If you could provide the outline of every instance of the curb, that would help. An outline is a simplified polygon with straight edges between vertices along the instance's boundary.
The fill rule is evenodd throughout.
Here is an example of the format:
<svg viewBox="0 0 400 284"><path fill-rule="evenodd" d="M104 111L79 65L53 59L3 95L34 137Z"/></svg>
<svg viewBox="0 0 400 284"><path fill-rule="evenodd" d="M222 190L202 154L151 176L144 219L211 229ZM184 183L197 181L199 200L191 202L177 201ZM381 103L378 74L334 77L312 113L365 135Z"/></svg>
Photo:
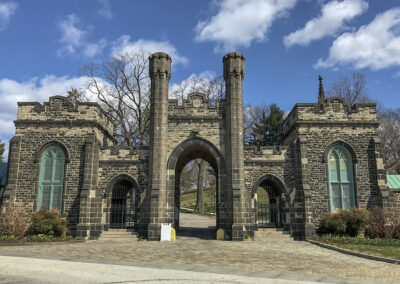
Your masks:
<svg viewBox="0 0 400 284"><path fill-rule="evenodd" d="M76 240L74 241L67 241L49 242L44 241L42 242L31 242L13 243L0 243L0 247L15 246L26 246L33 245L31 246L40 245L58 245L65 244L82 243L86 241L84 240Z"/></svg>
<svg viewBox="0 0 400 284"><path fill-rule="evenodd" d="M306 242L328 249L336 251L341 253L359 257L371 260L379 261L398 265L400 264L400 260L398 260L387 258L370 255L368 255L352 251L323 243L317 241L311 240L306 240Z"/></svg>

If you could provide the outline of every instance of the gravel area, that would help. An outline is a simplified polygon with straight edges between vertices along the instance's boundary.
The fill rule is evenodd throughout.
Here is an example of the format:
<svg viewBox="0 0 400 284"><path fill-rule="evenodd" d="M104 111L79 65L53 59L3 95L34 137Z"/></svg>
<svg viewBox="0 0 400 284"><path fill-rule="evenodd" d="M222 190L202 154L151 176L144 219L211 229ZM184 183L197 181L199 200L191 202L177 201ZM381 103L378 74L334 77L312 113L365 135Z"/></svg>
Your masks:
<svg viewBox="0 0 400 284"><path fill-rule="evenodd" d="M317 275L358 279L366 279L400 283L400 266L361 258L344 254L319 247L315 245L286 238L276 238L242 242L220 241L186 237L182 237L172 242L150 242L146 241L118 242L109 242L89 241L82 243L48 244L16 246L0 246L0 253L18 255L31 254L40 255L51 255L82 258L139 261L143 262L176 264L179 270L179 264L191 264L204 266L236 268L247 271L261 271Z"/></svg>

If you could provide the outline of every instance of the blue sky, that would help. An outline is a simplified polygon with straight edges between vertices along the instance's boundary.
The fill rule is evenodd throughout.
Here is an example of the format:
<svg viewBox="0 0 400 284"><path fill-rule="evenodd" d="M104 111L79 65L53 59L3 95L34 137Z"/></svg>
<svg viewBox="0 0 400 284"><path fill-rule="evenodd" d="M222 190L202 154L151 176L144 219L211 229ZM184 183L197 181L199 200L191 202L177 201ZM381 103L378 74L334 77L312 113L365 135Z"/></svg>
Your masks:
<svg viewBox="0 0 400 284"><path fill-rule="evenodd" d="M400 0L252 0L190 1L75 0L62 1L46 0L0 0L0 123L0 139L7 140L13 136L14 130L12 121L16 118L16 101L46 101L48 96L64 94L71 86L82 87L85 79L79 76L79 69L87 63L106 61L114 51L125 50L141 45L152 51L162 50L171 54L174 63L171 84L186 79L192 74L210 73L217 75L222 74L222 57L226 52L237 51L246 56L246 75L244 81L244 101L251 104L276 103L285 110L290 110L296 102L315 102L317 98L318 83L317 78L320 73L323 78L326 90L334 82L357 71L367 74L369 94L371 98L380 101L385 107L400 108Z"/></svg>

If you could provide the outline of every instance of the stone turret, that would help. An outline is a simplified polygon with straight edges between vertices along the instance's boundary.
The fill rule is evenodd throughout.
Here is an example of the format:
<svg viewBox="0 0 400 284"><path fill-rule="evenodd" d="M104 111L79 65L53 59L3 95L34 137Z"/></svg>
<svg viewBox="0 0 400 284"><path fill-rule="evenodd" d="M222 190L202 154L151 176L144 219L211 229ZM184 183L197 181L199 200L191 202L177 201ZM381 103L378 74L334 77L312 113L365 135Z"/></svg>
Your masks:
<svg viewBox="0 0 400 284"><path fill-rule="evenodd" d="M224 77L226 84L226 143L225 147L227 172L226 171L227 179L226 190L227 194L232 196L232 200L225 206L232 206L232 240L239 240L243 239L244 230L243 229L249 222L249 220L245 220L244 216L247 210L244 207L246 196L244 182L244 158L243 135L243 90L242 86L245 70L245 59L243 55L239 53L228 53L223 58L223 65Z"/></svg>
<svg viewBox="0 0 400 284"><path fill-rule="evenodd" d="M147 212L149 218L148 237L151 240L158 240L160 236L160 224L166 221L161 219L167 205L162 197L166 195L167 175L167 152L168 138L167 134L168 124L168 94L169 82L171 74L171 58L167 53L158 52L153 54L149 58L149 74L151 79L151 83L150 134L149 185L147 194L148 202L150 202L150 212Z"/></svg>

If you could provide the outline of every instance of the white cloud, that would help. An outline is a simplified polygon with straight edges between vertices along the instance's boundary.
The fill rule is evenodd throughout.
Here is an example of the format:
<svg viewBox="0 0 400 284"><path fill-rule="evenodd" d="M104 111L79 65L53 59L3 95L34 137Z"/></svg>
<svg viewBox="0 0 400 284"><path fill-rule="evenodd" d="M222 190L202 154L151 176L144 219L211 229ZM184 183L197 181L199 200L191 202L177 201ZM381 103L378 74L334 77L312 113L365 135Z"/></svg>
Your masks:
<svg viewBox="0 0 400 284"><path fill-rule="evenodd" d="M35 102L37 101L41 103L48 100L49 96L62 95L66 95L66 93L71 87L82 88L86 85L88 78L84 77L57 77L53 75L48 75L40 79L36 77L24 82L18 82L13 80L5 79L0 79L0 99L2 103L0 105L0 138L5 137L9 137L13 135L15 131L13 120L15 120L17 115L17 103L22 101Z"/></svg>
<svg viewBox="0 0 400 284"><path fill-rule="evenodd" d="M79 25L80 19L74 14L70 14L62 19L58 24L61 34L60 42L62 46L57 52L59 56L66 54L73 54L82 53L82 55L89 57L95 56L101 53L105 47L107 43L106 39L101 39L97 42L89 42L87 38L91 31L93 27L80 28Z"/></svg>
<svg viewBox="0 0 400 284"><path fill-rule="evenodd" d="M335 0L327 3L322 7L320 16L307 22L304 28L298 30L284 37L284 43L286 47L289 47L296 44L306 46L312 41L320 39L329 36L334 36L339 30L343 29L346 22L363 13L368 9L368 2L361 0L349 0L339 1Z"/></svg>
<svg viewBox="0 0 400 284"><path fill-rule="evenodd" d="M209 19L198 22L195 28L196 35L195 40L199 42L208 41L213 41L217 42L217 50L231 51L241 46L246 47L250 46L252 41L256 40L260 41L265 40L268 31L272 25L273 21L285 15L296 4L297 0L223 0L219 5L219 9L217 14Z"/></svg>
<svg viewBox="0 0 400 284"><path fill-rule="evenodd" d="M98 14L102 17L107 20L111 20L113 17L114 16L111 10L111 8L110 4L108 0L98 0L99 6L100 4L100 9L98 9Z"/></svg>
<svg viewBox="0 0 400 284"><path fill-rule="evenodd" d="M393 66L400 66L400 8L394 8L377 15L373 21L367 25L362 26L355 32L344 33L335 40L330 48L328 58L324 59L320 58L314 68L331 68L340 65L352 65L355 69L368 68L375 70L387 68Z"/></svg>
<svg viewBox="0 0 400 284"><path fill-rule="evenodd" d="M0 31L6 29L10 21L12 15L14 15L17 8L17 4L14 2L1 2L0 5Z"/></svg>
<svg viewBox="0 0 400 284"><path fill-rule="evenodd" d="M138 39L140 40L133 42L130 41L130 36L126 35L122 35L116 42L114 42L112 50L112 55L129 53L133 52L137 52L141 50L144 50L149 53L160 52L164 52L170 55L172 59L172 64L181 64L185 65L188 63L188 59L180 54L177 50L172 44L167 41L158 41Z"/></svg>
<svg viewBox="0 0 400 284"><path fill-rule="evenodd" d="M8 160L9 144L9 139L6 137L1 137L0 135L0 138L1 142L5 144L5 150L2 156L3 158L3 162L7 162Z"/></svg>

